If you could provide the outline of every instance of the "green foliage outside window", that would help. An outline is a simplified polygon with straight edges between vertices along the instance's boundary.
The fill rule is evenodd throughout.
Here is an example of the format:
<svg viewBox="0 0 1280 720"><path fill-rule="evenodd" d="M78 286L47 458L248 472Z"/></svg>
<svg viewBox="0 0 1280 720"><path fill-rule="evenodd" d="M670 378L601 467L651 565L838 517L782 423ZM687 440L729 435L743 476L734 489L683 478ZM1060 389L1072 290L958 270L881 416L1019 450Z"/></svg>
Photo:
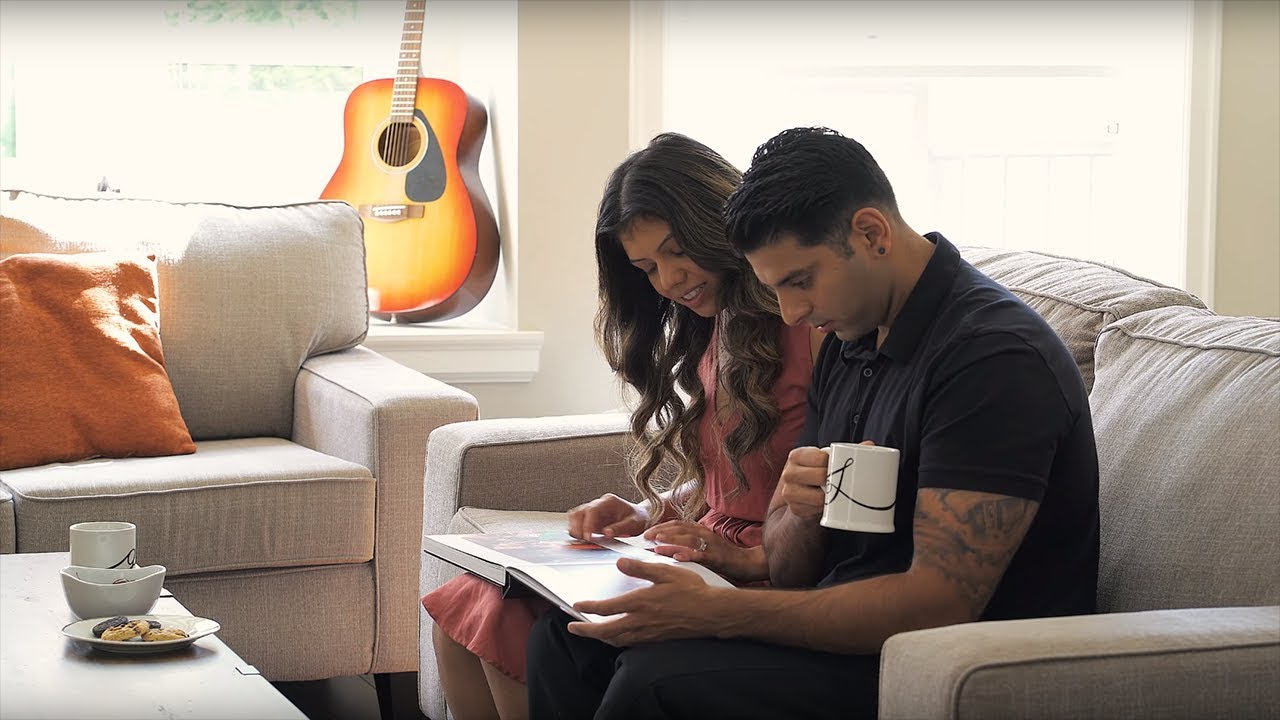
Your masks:
<svg viewBox="0 0 1280 720"><path fill-rule="evenodd" d="M175 87L185 90L234 92L258 91L347 92L363 80L362 68L346 66L196 64L183 63L169 66ZM172 3L165 11L166 23L175 26L201 24L235 25L240 24L287 26L291 28L310 23L340 26L353 22L358 16L358 0L189 0L184 3Z"/></svg>
<svg viewBox="0 0 1280 720"><path fill-rule="evenodd" d="M175 26L188 23L243 23L260 25L277 24L293 27L300 23L316 21L343 23L354 19L357 14L357 0L294 0L287 2L280 0L189 0L180 6L166 10L166 21Z"/></svg>
<svg viewBox="0 0 1280 720"><path fill-rule="evenodd" d="M235 63L235 45L227 45L226 64L166 63L171 87L179 91L230 95L259 92L346 93L363 82L363 68L343 65L252 65ZM359 18L359 0L188 0L184 2L155 3L154 8L163 13L166 24L176 28L198 26L233 27L239 25L278 26L285 30L320 26L339 27L352 24ZM0 157L11 158L16 157L19 134L16 127L16 107L20 98L14 89L15 63L0 64Z"/></svg>
<svg viewBox="0 0 1280 720"><path fill-rule="evenodd" d="M12 64L0 65L0 72L4 73L0 81L0 158L15 158L16 144L16 111L15 96L12 90L15 76L15 70Z"/></svg>
<svg viewBox="0 0 1280 720"><path fill-rule="evenodd" d="M205 64L182 64L170 65L170 73L175 87L183 90L229 92L291 91L296 92L347 92L363 80L363 71L360 67L343 66L259 65Z"/></svg>

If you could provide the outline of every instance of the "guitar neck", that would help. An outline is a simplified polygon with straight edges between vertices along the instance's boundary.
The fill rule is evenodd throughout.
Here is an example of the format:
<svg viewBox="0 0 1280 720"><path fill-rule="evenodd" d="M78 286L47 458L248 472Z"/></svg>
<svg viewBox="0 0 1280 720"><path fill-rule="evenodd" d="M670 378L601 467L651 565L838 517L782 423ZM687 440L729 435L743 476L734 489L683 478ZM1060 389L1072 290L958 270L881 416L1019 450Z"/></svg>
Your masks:
<svg viewBox="0 0 1280 720"><path fill-rule="evenodd" d="M416 100L417 81L419 74L421 55L421 45L425 12L425 0L407 0L397 65L397 72L393 87L391 114L391 119L396 122L412 122Z"/></svg>

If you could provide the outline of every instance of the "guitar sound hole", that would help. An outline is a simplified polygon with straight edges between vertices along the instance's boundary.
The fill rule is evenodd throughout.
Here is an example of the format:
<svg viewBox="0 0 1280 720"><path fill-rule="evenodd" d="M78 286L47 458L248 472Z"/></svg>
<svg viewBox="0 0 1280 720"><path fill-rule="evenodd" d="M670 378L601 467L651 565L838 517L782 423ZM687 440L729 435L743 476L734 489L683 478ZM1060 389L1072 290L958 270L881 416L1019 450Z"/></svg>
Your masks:
<svg viewBox="0 0 1280 720"><path fill-rule="evenodd" d="M413 123L403 122L392 122L385 128L378 141L379 155L388 166L395 167L403 167L409 164L417 155L422 147L422 139L417 127Z"/></svg>

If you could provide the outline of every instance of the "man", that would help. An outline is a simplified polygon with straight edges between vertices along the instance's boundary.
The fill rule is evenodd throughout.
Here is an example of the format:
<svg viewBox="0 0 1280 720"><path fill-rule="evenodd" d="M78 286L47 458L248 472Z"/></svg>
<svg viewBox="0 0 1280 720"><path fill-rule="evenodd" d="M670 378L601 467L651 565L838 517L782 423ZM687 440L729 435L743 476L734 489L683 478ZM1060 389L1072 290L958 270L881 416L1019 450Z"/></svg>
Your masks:
<svg viewBox="0 0 1280 720"><path fill-rule="evenodd" d="M653 586L610 600L580 604L581 611L620 616L600 624L570 623L562 612L544 615L529 638L530 713L536 718L875 717L878 653L886 638L905 631L972 621L1089 613L1094 611L1098 552L1097 461L1086 391L1077 368L1060 340L1034 311L961 259L955 247L939 234L919 235L902 220L888 179L862 145L825 128L787 130L760 147L725 212L731 237L761 280L775 290L786 323L807 322L829 333L816 361L804 434L786 463L766 521L764 543L773 590L711 588L680 567L621 561L623 572L653 581ZM894 533L843 532L820 527L827 457L820 448L837 441L873 443L901 449Z"/></svg>

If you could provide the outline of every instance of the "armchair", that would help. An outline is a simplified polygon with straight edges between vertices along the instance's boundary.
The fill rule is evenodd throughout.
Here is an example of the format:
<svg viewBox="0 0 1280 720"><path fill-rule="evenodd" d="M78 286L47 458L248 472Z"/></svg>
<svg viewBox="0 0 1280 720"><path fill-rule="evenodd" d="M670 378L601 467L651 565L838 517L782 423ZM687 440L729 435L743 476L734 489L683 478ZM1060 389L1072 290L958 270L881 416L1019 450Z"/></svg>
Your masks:
<svg viewBox="0 0 1280 720"><path fill-rule="evenodd" d="M271 680L306 680L345 675L416 670L416 590L427 434L440 425L477 418L475 398L360 347L368 324L361 220L353 208L337 201L254 208L122 199L69 199L12 191L0 199L0 253L142 250L157 257L161 335L167 371L185 423L198 447L193 455L86 460L0 472L0 551L29 553L67 550L69 524L86 520L124 520L136 523L139 559L168 567L167 586L193 613L219 620L223 639Z"/></svg>

